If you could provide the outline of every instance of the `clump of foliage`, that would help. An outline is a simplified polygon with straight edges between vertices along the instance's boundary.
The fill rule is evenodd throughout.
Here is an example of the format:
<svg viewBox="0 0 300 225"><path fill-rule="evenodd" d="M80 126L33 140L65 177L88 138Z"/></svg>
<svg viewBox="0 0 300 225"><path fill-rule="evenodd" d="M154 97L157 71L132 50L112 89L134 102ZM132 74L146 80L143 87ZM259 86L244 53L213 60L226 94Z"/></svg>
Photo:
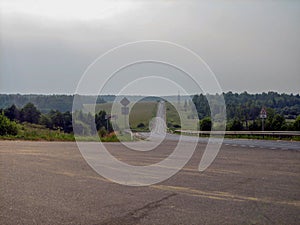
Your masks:
<svg viewBox="0 0 300 225"><path fill-rule="evenodd" d="M241 121L239 119L235 118L234 120L230 121L227 125L227 130L232 131L239 131L243 130L243 125Z"/></svg>
<svg viewBox="0 0 300 225"><path fill-rule="evenodd" d="M204 119L200 120L200 130L203 131L210 131L212 127L212 122L210 117L205 117Z"/></svg>
<svg viewBox="0 0 300 225"><path fill-rule="evenodd" d="M300 131L300 116L298 116L295 121L293 125L294 129L294 130L299 131Z"/></svg>
<svg viewBox="0 0 300 225"><path fill-rule="evenodd" d="M0 116L0 136L9 135L17 135L18 133L18 128L16 122L12 121L9 120L4 114L5 113L1 113Z"/></svg>
<svg viewBox="0 0 300 225"><path fill-rule="evenodd" d="M137 128L144 128L145 126L145 124L143 123L139 123L137 126Z"/></svg>

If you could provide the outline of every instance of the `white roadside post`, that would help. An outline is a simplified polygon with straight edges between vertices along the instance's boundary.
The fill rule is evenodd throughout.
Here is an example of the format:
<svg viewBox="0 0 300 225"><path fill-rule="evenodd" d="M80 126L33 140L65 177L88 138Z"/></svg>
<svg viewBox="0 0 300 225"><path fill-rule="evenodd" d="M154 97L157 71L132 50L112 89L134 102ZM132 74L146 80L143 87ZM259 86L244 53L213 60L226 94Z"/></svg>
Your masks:
<svg viewBox="0 0 300 225"><path fill-rule="evenodd" d="M264 121L267 117L267 113L264 107L261 109L260 116L261 120L262 118L262 132L264 132ZM263 133L263 137L264 139L264 135Z"/></svg>

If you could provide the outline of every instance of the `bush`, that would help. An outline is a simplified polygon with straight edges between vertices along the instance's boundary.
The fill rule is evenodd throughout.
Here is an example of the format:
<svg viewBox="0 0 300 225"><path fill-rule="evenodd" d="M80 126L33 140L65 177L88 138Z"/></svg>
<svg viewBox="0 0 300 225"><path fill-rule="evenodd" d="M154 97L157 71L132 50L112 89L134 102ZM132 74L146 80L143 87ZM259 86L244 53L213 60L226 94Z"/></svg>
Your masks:
<svg viewBox="0 0 300 225"><path fill-rule="evenodd" d="M210 131L212 127L212 122L210 118L211 117L207 117L203 119L200 121L200 130L203 131Z"/></svg>
<svg viewBox="0 0 300 225"><path fill-rule="evenodd" d="M250 122L249 129L251 131L261 131L262 129L261 121L257 120L253 121L251 124Z"/></svg>
<svg viewBox="0 0 300 225"><path fill-rule="evenodd" d="M239 131L243 130L243 125L241 121L238 119L236 118L228 124L227 129L230 131Z"/></svg>
<svg viewBox="0 0 300 225"><path fill-rule="evenodd" d="M300 116L298 116L295 121L293 125L295 130L298 131L300 131Z"/></svg>
<svg viewBox="0 0 300 225"><path fill-rule="evenodd" d="M103 137L107 135L107 131L106 131L105 127L101 127L98 132L98 135L101 137Z"/></svg>
<svg viewBox="0 0 300 225"><path fill-rule="evenodd" d="M144 128L145 127L144 123L139 123L137 126L137 128Z"/></svg>
<svg viewBox="0 0 300 225"><path fill-rule="evenodd" d="M11 121L2 113L1 115L0 113L0 136L9 135L17 135L18 131L17 125L16 123Z"/></svg>
<svg viewBox="0 0 300 225"><path fill-rule="evenodd" d="M104 137L101 137L101 141L104 142L119 142L119 140L115 133L113 133Z"/></svg>
<svg viewBox="0 0 300 225"><path fill-rule="evenodd" d="M278 131L282 130L286 130L286 126L287 128L286 124L285 119L282 115L276 114L273 119L272 122L271 126L272 130Z"/></svg>

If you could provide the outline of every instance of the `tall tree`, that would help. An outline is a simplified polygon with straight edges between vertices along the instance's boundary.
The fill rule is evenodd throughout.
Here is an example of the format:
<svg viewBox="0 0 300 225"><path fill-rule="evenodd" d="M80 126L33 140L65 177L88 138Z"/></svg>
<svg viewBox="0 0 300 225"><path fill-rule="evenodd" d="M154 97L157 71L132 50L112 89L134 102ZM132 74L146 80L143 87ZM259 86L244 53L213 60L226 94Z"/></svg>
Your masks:
<svg viewBox="0 0 300 225"><path fill-rule="evenodd" d="M112 126L108 118L106 118L106 114L107 115L105 111L101 110L95 117L96 129L99 130L102 128L106 129L106 130L110 131L114 130L112 128ZM108 128L107 126L108 124Z"/></svg>
<svg viewBox="0 0 300 225"><path fill-rule="evenodd" d="M21 110L21 121L23 122L36 123L36 125L39 121L41 113L40 112L35 106L35 105L31 103L27 103Z"/></svg>
<svg viewBox="0 0 300 225"><path fill-rule="evenodd" d="M12 106L4 110L4 112L5 116L11 120L11 121L15 120L19 120L20 118L20 111L16 106L14 103Z"/></svg>

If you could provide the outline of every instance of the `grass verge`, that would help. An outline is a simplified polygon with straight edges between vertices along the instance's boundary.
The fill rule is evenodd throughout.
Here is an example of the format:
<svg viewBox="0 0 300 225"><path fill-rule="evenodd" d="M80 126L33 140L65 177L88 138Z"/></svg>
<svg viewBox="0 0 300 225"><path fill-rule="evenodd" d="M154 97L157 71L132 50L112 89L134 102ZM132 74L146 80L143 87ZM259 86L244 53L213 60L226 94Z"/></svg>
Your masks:
<svg viewBox="0 0 300 225"><path fill-rule="evenodd" d="M40 141L71 141L69 142L75 141L75 136L71 133L65 133L61 131L57 130L52 130L48 129L43 126L34 124L26 123L22 123L24 124L18 124L18 134L16 135L10 135L0 136L0 140L17 140ZM116 134L112 133L100 138L102 142L114 142L127 141L131 141L131 137L130 134L125 134L119 135L117 136ZM100 141L99 136L95 135L93 136L80 136L76 137L76 141L91 141L95 142Z"/></svg>

